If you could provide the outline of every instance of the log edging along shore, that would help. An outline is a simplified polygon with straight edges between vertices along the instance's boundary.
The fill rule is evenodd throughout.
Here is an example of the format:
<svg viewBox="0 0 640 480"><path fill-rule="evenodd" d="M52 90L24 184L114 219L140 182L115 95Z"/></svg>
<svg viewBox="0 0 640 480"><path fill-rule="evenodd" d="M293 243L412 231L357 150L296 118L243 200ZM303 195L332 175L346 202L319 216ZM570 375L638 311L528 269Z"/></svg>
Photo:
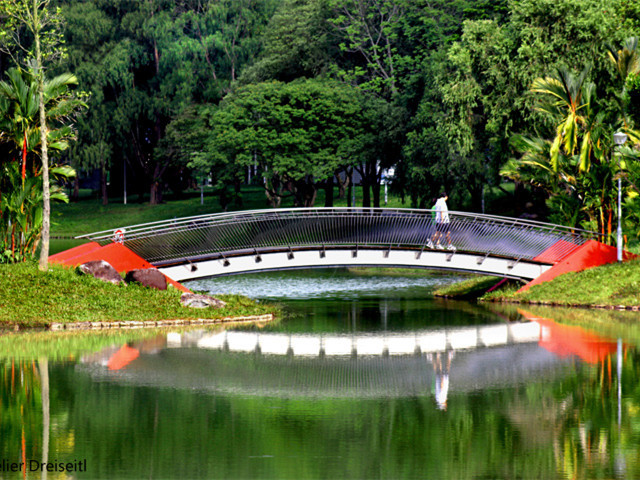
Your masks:
<svg viewBox="0 0 640 480"><path fill-rule="evenodd" d="M77 322L65 323L53 322L48 326L48 330L52 331L73 330L125 329L156 328L191 326L201 326L228 323L268 322L274 320L274 314L269 313L261 315L235 316L225 317L213 319L186 319L151 321L124 321L102 322Z"/></svg>

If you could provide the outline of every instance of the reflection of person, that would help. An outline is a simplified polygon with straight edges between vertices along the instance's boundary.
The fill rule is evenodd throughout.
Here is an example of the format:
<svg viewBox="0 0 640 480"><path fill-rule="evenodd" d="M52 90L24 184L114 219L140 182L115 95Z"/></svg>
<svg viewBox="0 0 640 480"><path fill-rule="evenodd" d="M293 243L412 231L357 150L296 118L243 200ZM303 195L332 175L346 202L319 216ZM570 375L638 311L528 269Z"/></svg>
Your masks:
<svg viewBox="0 0 640 480"><path fill-rule="evenodd" d="M431 361L432 359L435 376L435 398L438 408L442 410L446 410L449 385L449 373L452 359L454 355L454 351L449 351L445 353L436 352L435 357L431 356L427 356ZM442 355L446 355L446 363L443 363Z"/></svg>
<svg viewBox="0 0 640 480"><path fill-rule="evenodd" d="M428 245L431 247L435 244L435 248L444 249L444 247L441 243L443 237L445 237L447 242L447 249L451 250L455 250L455 248L451 242L450 220L446 200L448 199L448 195L443 191L440 195L433 208L435 215L436 231Z"/></svg>

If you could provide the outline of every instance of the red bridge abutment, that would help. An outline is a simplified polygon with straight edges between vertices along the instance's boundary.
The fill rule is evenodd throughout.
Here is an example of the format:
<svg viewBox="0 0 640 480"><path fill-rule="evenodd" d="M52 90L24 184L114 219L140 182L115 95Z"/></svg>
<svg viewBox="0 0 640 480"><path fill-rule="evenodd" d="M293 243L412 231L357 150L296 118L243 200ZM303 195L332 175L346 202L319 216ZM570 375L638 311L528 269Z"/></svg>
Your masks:
<svg viewBox="0 0 640 480"><path fill-rule="evenodd" d="M128 248L119 243L111 243L102 247L96 242L92 242L87 243L56 254L49 257L49 261L53 263L74 267L81 265L90 261L103 260L107 262L111 265L120 273L136 269L156 268L154 266ZM178 282L165 275L168 284L172 285L182 292L191 293L189 289Z"/></svg>
<svg viewBox="0 0 640 480"><path fill-rule="evenodd" d="M531 287L553 279L560 275L571 272L576 272L603 265L617 262L617 248L614 246L609 246L594 240L589 240L574 251L569 255L558 262L551 268L519 289L517 293L525 292ZM543 262L559 248L560 241L532 260ZM629 260L637 258L637 255L623 250L623 261Z"/></svg>

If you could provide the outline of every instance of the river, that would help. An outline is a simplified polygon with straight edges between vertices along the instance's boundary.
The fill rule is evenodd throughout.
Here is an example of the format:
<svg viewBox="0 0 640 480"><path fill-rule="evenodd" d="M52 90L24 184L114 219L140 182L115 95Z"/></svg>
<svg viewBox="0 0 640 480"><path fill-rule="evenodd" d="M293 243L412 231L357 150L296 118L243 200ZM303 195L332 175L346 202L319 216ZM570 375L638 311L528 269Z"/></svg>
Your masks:
<svg viewBox="0 0 640 480"><path fill-rule="evenodd" d="M457 280L450 276L364 273L336 269L236 276L190 282L189 288L217 293L241 293L257 299L282 304L284 317L270 324L241 326L231 329L72 333L32 333L0 336L0 478L136 478L315 479L334 478L385 479L640 478L640 364L637 313L487 305L434 299L430 293L440 284Z"/></svg>

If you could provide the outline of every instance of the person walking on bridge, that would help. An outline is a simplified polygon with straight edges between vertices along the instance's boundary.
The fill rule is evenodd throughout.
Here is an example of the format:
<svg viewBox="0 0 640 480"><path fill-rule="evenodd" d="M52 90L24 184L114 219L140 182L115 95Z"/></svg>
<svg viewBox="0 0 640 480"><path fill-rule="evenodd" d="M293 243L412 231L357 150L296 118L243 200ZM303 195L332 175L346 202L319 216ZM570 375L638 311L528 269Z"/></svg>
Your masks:
<svg viewBox="0 0 640 480"><path fill-rule="evenodd" d="M442 244L443 237L446 239L447 245L446 249L455 250L455 248L452 244L451 239L450 221L447 203L448 196L446 192L442 192L434 205L436 230L428 244L429 248L434 248L434 244L436 249L442 249L446 248Z"/></svg>

